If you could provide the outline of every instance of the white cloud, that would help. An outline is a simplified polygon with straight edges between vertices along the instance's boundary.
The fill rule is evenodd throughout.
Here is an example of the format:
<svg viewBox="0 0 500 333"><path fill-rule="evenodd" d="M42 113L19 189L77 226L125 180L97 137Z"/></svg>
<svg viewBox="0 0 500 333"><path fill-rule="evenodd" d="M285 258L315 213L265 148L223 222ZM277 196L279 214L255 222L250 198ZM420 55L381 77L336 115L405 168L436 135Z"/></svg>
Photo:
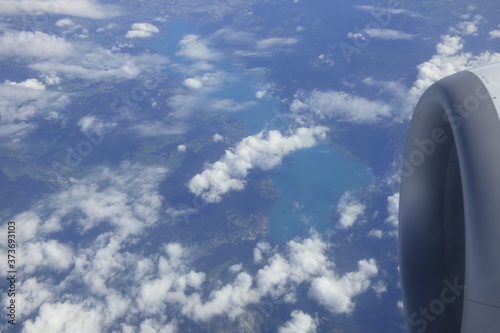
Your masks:
<svg viewBox="0 0 500 333"><path fill-rule="evenodd" d="M387 210L388 214L388 218L386 219L386 223L387 222L396 229L398 228L398 223L399 205L400 193L398 192L387 198L388 206Z"/></svg>
<svg viewBox="0 0 500 333"><path fill-rule="evenodd" d="M348 38L353 39L359 39L364 41L365 39L365 35L364 37L363 33L359 32L355 33L351 32L348 32L347 35Z"/></svg>
<svg viewBox="0 0 500 333"><path fill-rule="evenodd" d="M201 75L197 75L193 77L185 79L183 82L184 86L193 90L199 90L203 92L211 92L220 88L224 82L230 79L226 73L222 71L214 71L216 72L205 73Z"/></svg>
<svg viewBox="0 0 500 333"><path fill-rule="evenodd" d="M368 37L372 38L376 38L388 40L411 40L415 38L416 36L412 34L406 33L402 31L390 29L389 29L368 28L370 29L365 29L364 32Z"/></svg>
<svg viewBox="0 0 500 333"><path fill-rule="evenodd" d="M64 18L66 19L62 19L56 22L55 25L58 27L66 27L73 26L74 24L74 23L71 19L67 18Z"/></svg>
<svg viewBox="0 0 500 333"><path fill-rule="evenodd" d="M371 229L368 233L368 237L374 237L372 238L382 239L383 235L383 231L378 229Z"/></svg>
<svg viewBox="0 0 500 333"><path fill-rule="evenodd" d="M177 148L178 151L181 152L185 152L187 148L185 145L178 145Z"/></svg>
<svg viewBox="0 0 500 333"><path fill-rule="evenodd" d="M0 37L0 57L15 57L29 62L28 67L39 72L44 76L54 78L62 76L92 80L116 79L121 80L137 78L144 71L155 72L167 62L166 58L159 55L146 53L133 56L129 54L115 52L91 43L76 43L67 41L63 38L47 34L39 31L35 32L22 32L6 31Z"/></svg>
<svg viewBox="0 0 500 333"><path fill-rule="evenodd" d="M266 90L259 90L255 93L255 97L259 99L260 99L266 96L267 92Z"/></svg>
<svg viewBox="0 0 500 333"><path fill-rule="evenodd" d="M326 64L329 66L333 66L335 65L335 61L332 59L332 55L329 53L327 54L320 54L318 57L319 62L324 63L322 64Z"/></svg>
<svg viewBox="0 0 500 333"><path fill-rule="evenodd" d="M261 39L254 33L249 31L238 30L226 27L219 30L212 34L210 38L217 40L223 40L225 43L230 45L228 50L226 47L226 52L232 52L233 55L243 57L269 57L274 55L278 52L285 50L289 47L298 43L299 39L291 37L272 37Z"/></svg>
<svg viewBox="0 0 500 333"><path fill-rule="evenodd" d="M104 133L108 132L117 126L116 122L109 123L101 121L96 116L88 115L78 120L77 125L79 125L82 132L87 133L94 133L100 135L104 134Z"/></svg>
<svg viewBox="0 0 500 333"><path fill-rule="evenodd" d="M27 31L4 31L0 38L0 56L5 57L19 57L45 60L43 59L66 58L74 54L75 50L74 45L63 38L52 35L50 35L40 31L33 32Z"/></svg>
<svg viewBox="0 0 500 333"><path fill-rule="evenodd" d="M245 186L245 179L251 169L255 168L259 168L263 170L268 170L280 164L283 157L292 152L299 149L310 148L326 138L327 128L319 126L308 128L298 128L291 136L284 136L278 131L274 130L266 132L262 132L245 138L236 145L234 149L226 150L225 154L219 161L207 166L203 172L194 176L189 182L188 186L191 193L201 196L206 202L220 202L224 193L234 190L242 190Z"/></svg>
<svg viewBox="0 0 500 333"><path fill-rule="evenodd" d="M267 254L271 249L271 247L269 243L263 242L258 242L256 246L253 251L253 255L254 261L255 262L257 263L262 261L263 257L262 254L265 253Z"/></svg>
<svg viewBox="0 0 500 333"><path fill-rule="evenodd" d="M13 123L9 123L0 125L0 138L2 142L3 147L13 150L19 149L19 146L23 138L37 128L37 126L33 124L29 124L23 121L21 122Z"/></svg>
<svg viewBox="0 0 500 333"><path fill-rule="evenodd" d="M459 22L456 26L456 28L451 28L448 30L452 33L455 33L467 36L468 35L477 35L478 27L477 27L479 23L484 20L483 16L479 15L475 15L472 21L463 21ZM467 19L471 16L468 14L464 16L464 19Z"/></svg>
<svg viewBox="0 0 500 333"><path fill-rule="evenodd" d="M378 270L374 259L358 261L358 271L350 272L340 276L333 270L334 264L329 261L325 252L328 247L316 233L309 238L302 241L292 241L287 243L287 251L285 256L276 253L268 260L266 265L258 271L254 277L243 271L237 274L233 281L209 293L205 303L197 292L185 297L177 297L177 301L181 300L182 313L187 316L196 320L204 321L218 315L224 314L233 318L243 313L246 306L260 302L263 297L268 296L275 298L283 297L286 302L295 303L299 285L306 283L310 284L309 295L333 313L350 313L354 310L355 304L353 298L367 290L371 284L370 279L377 275ZM307 323L307 318L296 313L290 322L283 326L293 328L292 322L300 327L308 327L312 330L316 322L312 321L306 326L298 325ZM330 290L323 290L319 283L324 277L329 284ZM172 293L176 290L171 286ZM164 298L169 299L166 293ZM320 299L317 295L323 295Z"/></svg>
<svg viewBox="0 0 500 333"><path fill-rule="evenodd" d="M463 42L462 38L458 36L453 36L447 35L443 37L442 38L442 42L437 44L436 48L437 52L438 55L442 55L447 56L453 55L457 53L461 50L463 49Z"/></svg>
<svg viewBox="0 0 500 333"><path fill-rule="evenodd" d="M259 50L279 47L292 45L296 44L299 40L295 38L268 38L266 39L260 40L256 42L256 48Z"/></svg>
<svg viewBox="0 0 500 333"><path fill-rule="evenodd" d="M438 80L461 70L500 61L500 53L492 53L488 51L482 53L478 55L474 55L469 52L464 52L458 53L464 48L464 43L462 37L446 35L441 37L442 41L436 47L437 54L427 61L417 66L418 71L417 78L410 90L408 100L411 107L404 113L409 117L414 106L424 91L431 85Z"/></svg>
<svg viewBox="0 0 500 333"><path fill-rule="evenodd" d="M404 15L412 17L422 17L421 15L415 12L409 10L397 8L375 7L376 6L366 5L361 5L356 7L359 9L365 11L371 12L377 15L383 14L400 15Z"/></svg>
<svg viewBox="0 0 500 333"><path fill-rule="evenodd" d="M203 40L198 36L193 34L190 34L183 37L179 44L181 49L175 54L186 57L193 60L220 60L223 56L217 52L212 50L208 47L207 42Z"/></svg>
<svg viewBox="0 0 500 333"><path fill-rule="evenodd" d="M224 141L225 137L224 139L224 136L221 135L217 133L213 135L213 141L215 142Z"/></svg>
<svg viewBox="0 0 500 333"><path fill-rule="evenodd" d="M357 200L354 197L352 193L348 191L344 193L340 199L337 207L337 211L340 215L339 224L342 229L350 228L358 219L362 214L363 216L366 206L362 204Z"/></svg>
<svg viewBox="0 0 500 333"><path fill-rule="evenodd" d="M236 112L244 110L252 107L256 105L257 103L258 102L252 101L238 102L231 99L223 99L219 100L212 100L210 103L209 107L214 110L217 111L223 111Z"/></svg>
<svg viewBox="0 0 500 333"><path fill-rule="evenodd" d="M279 333L313 333L317 332L318 319L314 319L309 315L298 310L294 310L291 314L292 319L283 326L279 328Z"/></svg>
<svg viewBox="0 0 500 333"><path fill-rule="evenodd" d="M172 111L169 116L175 119L185 119L189 117L195 109L197 109L203 102L203 94L194 94L183 91L174 95L166 100L167 104Z"/></svg>
<svg viewBox="0 0 500 333"><path fill-rule="evenodd" d="M387 286L384 281L380 280L371 287L374 292L376 293L377 297L381 297L382 294L388 291Z"/></svg>
<svg viewBox="0 0 500 333"><path fill-rule="evenodd" d="M19 83L13 82L6 80L5 84L8 85L19 86L33 89L38 90L45 90L46 86L35 78L30 78L32 79L26 79L28 80Z"/></svg>
<svg viewBox="0 0 500 333"><path fill-rule="evenodd" d="M493 39L500 38L500 30L493 30L489 32L490 39L491 38Z"/></svg>
<svg viewBox="0 0 500 333"><path fill-rule="evenodd" d="M29 333L42 332L97 332L101 331L100 326L103 319L101 314L102 308L93 308L89 303L88 305L76 304L66 301L67 302L50 303L46 303L41 306L39 316L34 320L29 319L25 324L24 331Z"/></svg>
<svg viewBox="0 0 500 333"><path fill-rule="evenodd" d="M245 30L239 30L229 27L225 27L218 30L211 35L211 39L221 39L229 42L232 44L253 44L255 41L255 36L252 32Z"/></svg>
<svg viewBox="0 0 500 333"><path fill-rule="evenodd" d="M29 67L42 73L65 76L69 78L78 78L95 81L110 79L121 80L127 80L137 78L141 73L159 66L165 63L166 59L161 56L153 55L129 56L131 55L120 53L114 53L96 46L93 50L77 59L73 58L68 59L64 62L46 61L33 64Z"/></svg>
<svg viewBox="0 0 500 333"><path fill-rule="evenodd" d="M429 60L417 66L418 74L411 88L407 88L399 82L381 82L368 78L362 81L367 84L379 86L383 90L393 96L392 109L398 112L397 119L410 119L417 101L427 88L437 81L447 76L463 70L495 62L500 62L500 53L493 53L488 51L475 55L470 52L461 52L464 48L464 39L459 36L445 35L441 37L441 42L436 45L436 54ZM300 123L305 123L312 117L299 113L296 119ZM322 108L317 108L321 110L328 108L327 104ZM302 106L298 100L298 109Z"/></svg>
<svg viewBox="0 0 500 333"><path fill-rule="evenodd" d="M73 185L66 190L53 196L38 204L31 210L15 217L15 220L26 221L26 227L18 234L19 239L30 243L63 228L63 220L68 214L80 212L72 217L70 222L76 224L82 234L102 223L112 225L121 232L116 234L123 237L141 230L144 226L153 224L159 219L158 210L161 205L162 197L157 194L155 190L158 183L165 176L167 169L159 167L146 167L136 164L125 162L119 168L112 170L106 167L98 168L87 178ZM102 188L98 185L108 183L114 185ZM37 265L43 265L42 261ZM39 216L44 216L43 220ZM47 215L46 211L51 212Z"/></svg>
<svg viewBox="0 0 500 333"><path fill-rule="evenodd" d="M150 37L160 31L157 27L152 24L148 23L134 23L131 28L131 30L127 31L125 38L145 38Z"/></svg>
<svg viewBox="0 0 500 333"><path fill-rule="evenodd" d="M378 274L378 269L374 260L362 260L358 262L358 271L354 272L350 272L341 277L335 276L334 274L315 278L312 282L308 294L311 298L317 301L333 313L351 313L355 307L355 303L351 298L366 291L370 285L370 279Z"/></svg>
<svg viewBox="0 0 500 333"><path fill-rule="evenodd" d="M33 274L38 269L44 267L49 267L58 272L68 269L73 262L73 252L71 248L66 245L62 244L55 240L48 240L50 241L38 242L30 242L20 253L19 260L22 261L23 271L29 274Z"/></svg>
<svg viewBox="0 0 500 333"><path fill-rule="evenodd" d="M57 91L51 91L45 90L45 86L36 79L29 79L23 82L17 83L8 81L4 84L0 86L0 118L3 123L10 123L18 121L25 121L38 115L47 113L51 111L62 109L69 104L70 100L69 96Z"/></svg>
<svg viewBox="0 0 500 333"><path fill-rule="evenodd" d="M0 15L15 15L36 14L45 13L83 17L95 19L101 19L119 16L123 13L119 6L106 4L106 5L99 4L98 1L92 0L3 0L0 9Z"/></svg>
<svg viewBox="0 0 500 333"><path fill-rule="evenodd" d="M61 78L55 75L42 75L43 79L47 85L57 85L61 83Z"/></svg>
<svg viewBox="0 0 500 333"><path fill-rule="evenodd" d="M322 91L314 90L311 92L300 91L296 93L290 107L291 115L299 125L306 124L315 123L324 119L334 118L343 121L358 123L374 123L391 115L391 107L383 102L377 100L373 101L365 98L352 95L344 92L332 91Z"/></svg>
<svg viewBox="0 0 500 333"><path fill-rule="evenodd" d="M310 238L288 242L282 255L265 243L258 243L256 247L261 251L260 261L266 264L254 275L249 274L241 263L227 268L234 278L225 284L217 283L207 291L210 282L206 274L193 269L193 252L179 243L167 243L149 255L144 255L144 246L131 246L144 243L149 234L142 232L158 222L161 199L157 192L158 185L165 176L166 169L125 164L117 170L101 168L68 189L40 201L29 211L17 215L14 219L24 223L18 234L20 242L31 245L24 248L22 269L26 273L19 296L24 315L31 318L23 323L25 332L51 331L112 331L117 322L130 323L122 327L126 331L158 331L175 332L177 323L165 315L175 309L186 318L198 321L206 321L222 315L234 319L247 311L247 306L261 302L264 297L284 298L286 302L295 302L301 286L309 287L309 295L334 313L351 313L355 306L354 298L369 288L378 270L373 259L359 261L358 270L341 274L334 270L335 266L327 252L332 248L314 232ZM314 332L319 323L307 315L295 310L291 320L282 326L282 331ZM51 237L61 232L74 235L62 244ZM328 290L321 290L321 283L326 278ZM57 281L50 277L57 273L63 281ZM99 235L86 235L91 230ZM132 314L136 325L129 322ZM108 227L99 229L104 223Z"/></svg>
<svg viewBox="0 0 500 333"><path fill-rule="evenodd" d="M183 81L183 84L187 87L193 89L199 89L203 87L203 84L200 79L196 78L188 78Z"/></svg>

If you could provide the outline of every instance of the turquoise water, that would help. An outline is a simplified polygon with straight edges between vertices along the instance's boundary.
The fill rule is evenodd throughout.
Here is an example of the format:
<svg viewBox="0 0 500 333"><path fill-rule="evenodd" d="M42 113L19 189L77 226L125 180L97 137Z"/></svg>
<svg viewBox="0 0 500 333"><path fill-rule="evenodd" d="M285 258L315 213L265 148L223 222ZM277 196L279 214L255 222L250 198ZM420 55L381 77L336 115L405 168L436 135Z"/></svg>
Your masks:
<svg viewBox="0 0 500 333"><path fill-rule="evenodd" d="M305 238L309 235L308 231L312 227L320 232L333 227L332 215L336 214L337 202L345 191L358 191L365 185L373 182L373 175L368 168L347 158L327 145L323 144L313 148L296 152L285 157L282 164L269 173L280 190L280 198L272 212L269 232L273 241L280 242L285 242L297 236ZM237 102L255 102L252 106L244 110L236 112L228 112L245 126L248 136L261 131L265 128L272 128L285 129L286 125L276 118L276 112L279 108L279 103L272 99L256 99L255 94L259 83L252 74L234 67L226 58L216 62L211 62L217 70L222 70L231 75L234 79L220 90L206 95L210 99L231 99ZM174 62L184 65L193 65L194 61L174 55L179 50L178 43L186 34L197 34L198 23L183 20L178 20L167 23L167 34L161 38L144 44L169 58ZM177 79L186 79L181 72L172 75Z"/></svg>
<svg viewBox="0 0 500 333"><path fill-rule="evenodd" d="M310 149L298 151L286 157L283 164L272 171L273 178L280 191L280 198L271 215L270 236L274 241L285 242L297 236L304 237L308 235L308 231L312 226L317 231L321 232L334 226L331 216L336 214L338 200L346 190L358 192L363 186L372 182L373 178L371 171L361 164L350 160L327 145L322 144Z"/></svg>

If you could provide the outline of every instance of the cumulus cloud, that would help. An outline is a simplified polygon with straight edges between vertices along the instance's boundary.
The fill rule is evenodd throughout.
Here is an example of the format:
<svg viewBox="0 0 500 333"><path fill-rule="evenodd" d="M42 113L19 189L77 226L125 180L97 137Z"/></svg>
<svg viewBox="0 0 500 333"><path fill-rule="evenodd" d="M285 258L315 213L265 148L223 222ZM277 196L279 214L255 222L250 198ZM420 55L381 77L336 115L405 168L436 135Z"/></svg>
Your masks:
<svg viewBox="0 0 500 333"><path fill-rule="evenodd" d="M368 235L366 236L379 239L382 239L383 235L383 231L378 229L371 229L368 233Z"/></svg>
<svg viewBox="0 0 500 333"><path fill-rule="evenodd" d="M388 29L372 28L368 28L362 31L364 32L356 33L350 32L347 34L348 38L355 39L360 39L364 40L368 37L371 38L375 38L387 40L412 40L417 36L398 30Z"/></svg>
<svg viewBox="0 0 500 333"><path fill-rule="evenodd" d="M254 261L255 262L257 263L262 261L263 257L263 253L268 253L271 249L271 247L269 243L265 242L258 242L256 246L253 251L253 255Z"/></svg>
<svg viewBox="0 0 500 333"><path fill-rule="evenodd" d="M148 23L134 23L131 28L131 30L127 31L125 38L145 38L150 37L160 31L157 27L152 24Z"/></svg>
<svg viewBox="0 0 500 333"><path fill-rule="evenodd" d="M372 238L381 239L384 237L398 237L398 225L399 221L398 217L399 213L399 198L400 194L398 192L387 197L387 213L388 217L385 219L385 223L389 226L386 230L378 229L372 229L368 232L367 236Z"/></svg>
<svg viewBox="0 0 500 333"><path fill-rule="evenodd" d="M151 70L155 71L160 66L166 63L166 59L162 56L145 54L137 56L133 56L121 53L115 53L97 46L79 58L67 58L64 62L48 61L41 62L30 65L29 67L42 73L64 76L68 78L79 78L92 81L97 81L109 79L122 80L128 80L137 78L143 73Z"/></svg>
<svg viewBox="0 0 500 333"><path fill-rule="evenodd" d="M309 238L299 241L291 241L287 243L287 250L285 256L277 253L268 258L266 265L253 276L243 271L239 272L232 282L224 285L210 293L205 302L199 293L193 293L180 302L183 314L193 319L203 321L215 316L224 314L233 319L243 313L246 306L260 302L263 297L283 298L286 302L295 303L298 287L305 283L310 285L308 295L333 313L350 313L354 310L355 304L354 298L360 294L368 290L371 284L371 279L379 273L374 259L358 261L358 271L349 272L342 275L333 270L334 264L328 260L326 253L328 246L316 233ZM316 324L315 320L308 321L306 316L302 315L297 312L284 327L294 328L294 323L297 327L313 329ZM325 290L321 284L324 278L329 283L326 287L331 289Z"/></svg>
<svg viewBox="0 0 500 333"><path fill-rule="evenodd" d="M378 274L378 269L374 259L362 260L358 262L358 271L352 272L346 274L340 278L334 275L330 276L329 275L315 278L312 282L309 290L308 295L333 313L349 313L353 311L355 304L351 297L364 293L370 285L370 279Z"/></svg>
<svg viewBox="0 0 500 333"><path fill-rule="evenodd" d="M198 35L190 34L183 37L179 43L180 49L176 54L180 56L183 56L193 60L219 60L223 57L221 54L209 48L207 41L203 40Z"/></svg>
<svg viewBox="0 0 500 333"><path fill-rule="evenodd" d="M222 201L222 195L233 190L242 190L245 186L245 179L251 169L255 168L259 168L263 170L268 170L280 164L284 156L299 149L310 148L326 138L327 127L318 126L309 128L299 128L289 136L284 136L278 131L274 130L266 132L261 132L255 135L247 137L240 141L232 150L227 150L224 156L218 161L205 167L203 172L194 176L189 182L188 186L191 193L202 197L205 201L214 203Z"/></svg>
<svg viewBox="0 0 500 333"><path fill-rule="evenodd" d="M215 142L224 141L225 137L224 139L224 136L221 135L217 133L213 135L213 141Z"/></svg>
<svg viewBox="0 0 500 333"><path fill-rule="evenodd" d="M455 36L445 35L447 36L442 37L442 42L437 44L436 49L438 55L442 55L446 56L453 55L457 53L461 50L463 49L463 41L461 37Z"/></svg>
<svg viewBox="0 0 500 333"><path fill-rule="evenodd" d="M64 18L66 19L62 19L56 22L55 25L58 27L66 27L73 26L74 24L74 23L71 19L67 18Z"/></svg>
<svg viewBox="0 0 500 333"><path fill-rule="evenodd" d="M337 212L340 214L339 225L343 230L350 227L357 221L360 216L364 214L366 207L353 197L355 196L350 192L345 192L342 196L339 201L337 208Z"/></svg>
<svg viewBox="0 0 500 333"><path fill-rule="evenodd" d="M76 223L82 234L102 223L110 224L117 227L122 233L123 237L138 231L143 227L155 223L158 219L158 211L162 198L154 191L157 185L165 176L167 169L159 167L145 167L125 161L117 170L113 171L107 167L97 168L89 177L73 185L65 191L55 195L35 206L32 211L16 216L17 220L29 221L23 233L18 236L23 240L29 241L61 229L64 218L70 213L79 212L78 218L72 217L71 222ZM99 186L111 181L114 185L103 188ZM48 210L52 210L49 216L44 212ZM38 216L45 216L43 222Z"/></svg>
<svg viewBox="0 0 500 333"><path fill-rule="evenodd" d="M291 313L291 320L289 321L283 326L279 328L279 333L313 333L317 332L317 328L318 320L313 318L309 315L299 310L296 310Z"/></svg>
<svg viewBox="0 0 500 333"><path fill-rule="evenodd" d="M32 79L26 79L28 80L19 83L8 81L10 80L6 80L5 84L10 85L24 87L33 89L38 90L45 90L46 86L35 78L30 78Z"/></svg>
<svg viewBox="0 0 500 333"><path fill-rule="evenodd" d="M35 14L46 13L62 15L66 15L96 19L102 19L114 17L121 15L123 12L119 6L107 4L105 5L99 4L99 2L94 0L3 0L0 9L0 15L6 16L11 15L16 15Z"/></svg>
<svg viewBox="0 0 500 333"><path fill-rule="evenodd" d="M474 16L472 20L468 21L462 21L457 24L456 27L451 28L448 30L452 33L460 34L465 36L470 35L477 35L478 28L478 24L485 19L482 16L478 14ZM463 18L468 19L470 18L470 14L468 14Z"/></svg>
<svg viewBox="0 0 500 333"><path fill-rule="evenodd" d="M145 254L144 246L133 246L147 243L145 231L158 224L162 199L158 192L158 186L168 171L164 168L125 163L117 169L98 168L90 175L67 189L39 201L30 210L17 214L13 219L24 223L18 234L20 243L24 244L20 269L26 273L19 289L20 310L28 319L23 324L26 332L52 331L113 331L118 323L123 323L122 328L127 331L151 330L176 331L178 321L165 315L175 310L181 316L196 321L207 321L219 315L234 319L246 312L249 305L259 304L265 296L294 303L303 286L309 289L308 295L333 313L351 313L355 307L355 297L369 289L372 278L378 273L374 259L359 260L357 270L344 273L337 272L329 254L331 247L315 232L307 239L288 241L282 254L265 243L257 243L262 267L252 276L241 263L228 268L232 278L227 282L213 284L205 273L194 270L192 249L172 242L161 245L154 253ZM299 311L293 311L290 321L281 326L281 332L315 332L318 321ZM54 238L62 233L69 237L59 240Z"/></svg>
<svg viewBox="0 0 500 333"><path fill-rule="evenodd" d="M308 124L331 118L354 123L374 123L391 115L391 109L390 105L378 100L373 101L362 97L352 95L344 92L332 91L323 91L313 90L312 92L299 91L295 95L290 107L291 115L298 124Z"/></svg>
<svg viewBox="0 0 500 333"><path fill-rule="evenodd" d="M219 88L229 79L224 71L215 71L213 72L205 73L188 78L183 81L184 86L193 90L197 90L201 92L211 92Z"/></svg>
<svg viewBox="0 0 500 333"><path fill-rule="evenodd" d="M493 30L489 32L490 39L491 38L493 39L500 38L500 30Z"/></svg>
<svg viewBox="0 0 500 333"><path fill-rule="evenodd" d="M464 46L464 40L459 36L455 36L445 35L441 37L441 42L437 44L436 49L437 53L429 60L417 66L418 71L417 78L409 92L411 103L409 104L414 105L418 99L422 94L430 85L438 80L461 70L486 64L500 61L500 53L494 53L487 51L477 55L467 52L460 52ZM407 111L408 117L411 111Z"/></svg>
<svg viewBox="0 0 500 333"><path fill-rule="evenodd" d="M2 85L0 85L0 118L3 123L12 123L18 121L25 121L40 114L46 114L50 111L60 110L69 104L70 100L70 96L57 91L48 91L42 83L36 79L29 79L19 83L7 81Z"/></svg>
<svg viewBox="0 0 500 333"><path fill-rule="evenodd" d="M188 78L184 80L183 83L186 87L193 89L199 89L203 87L203 84L201 80L196 78Z"/></svg>
<svg viewBox="0 0 500 333"><path fill-rule="evenodd" d="M64 331L87 332L91 329L95 331L108 331L118 322L124 321L124 316L135 301L118 286L130 282L126 274L142 263L137 253L131 253L129 247L145 228L152 226L158 221L162 199L157 192L157 185L164 179L167 169L159 167L149 167L124 162L119 168L97 168L91 175L66 189L34 204L32 208L13 217L14 221L22 221L23 227L16 235L23 245L20 252L19 268L26 274L16 295L19 300L19 311L28 319L23 322L25 332L49 331L54 332ZM174 244L167 253L173 257L179 256ZM59 232L63 232L71 237L58 238ZM98 233L89 236L90 231ZM86 290L82 295L78 290ZM166 321L161 325L170 325Z"/></svg>
<svg viewBox="0 0 500 333"><path fill-rule="evenodd" d="M374 123L392 116L396 119L409 119L418 100L425 90L435 82L447 76L462 70L500 61L500 53L487 51L476 55L470 52L463 52L465 41L460 35L444 35L436 46L436 54L429 60L417 66L417 76L410 89L398 82L380 82L367 77L362 81L366 84L377 86L393 98L388 103L377 100L372 100L338 91L299 91L295 94L294 99L290 105L290 111L289 116L300 126L317 124L326 119L333 118L342 121L347 121L355 123ZM362 33L352 34L352 38L364 38Z"/></svg>
<svg viewBox="0 0 500 333"><path fill-rule="evenodd" d="M387 198L388 206L387 210L388 212L388 217L385 222L387 222L396 229L398 228L398 223L399 205L400 193L398 192Z"/></svg>
<svg viewBox="0 0 500 333"><path fill-rule="evenodd" d="M40 31L33 32L27 31L4 31L0 38L0 57L18 57L45 60L45 59L62 58L66 58L74 54L75 50L74 45L63 38L52 35L50 35Z"/></svg>
<svg viewBox="0 0 500 333"><path fill-rule="evenodd" d="M69 78L79 78L94 81L108 79L124 80L137 78L140 74L147 71L154 72L168 61L164 56L146 53L137 55L133 55L111 51L101 46L90 43L76 43L67 41L63 38L41 32L13 31L6 31L0 37L0 58L18 58L28 62L28 67L39 72L43 76L50 78L59 78L60 83L60 75Z"/></svg>

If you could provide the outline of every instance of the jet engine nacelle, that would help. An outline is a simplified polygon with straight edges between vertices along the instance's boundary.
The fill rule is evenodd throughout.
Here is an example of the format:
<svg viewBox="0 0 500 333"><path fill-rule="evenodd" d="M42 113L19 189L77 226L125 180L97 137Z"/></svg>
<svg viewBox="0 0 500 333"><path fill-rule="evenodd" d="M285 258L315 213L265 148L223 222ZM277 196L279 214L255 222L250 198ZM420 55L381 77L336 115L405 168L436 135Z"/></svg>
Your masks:
<svg viewBox="0 0 500 333"><path fill-rule="evenodd" d="M500 63L463 71L440 80L427 89L418 102L410 126L403 162L399 216L399 235L400 269L404 308L409 332L444 333L496 333L500 330Z"/></svg>

